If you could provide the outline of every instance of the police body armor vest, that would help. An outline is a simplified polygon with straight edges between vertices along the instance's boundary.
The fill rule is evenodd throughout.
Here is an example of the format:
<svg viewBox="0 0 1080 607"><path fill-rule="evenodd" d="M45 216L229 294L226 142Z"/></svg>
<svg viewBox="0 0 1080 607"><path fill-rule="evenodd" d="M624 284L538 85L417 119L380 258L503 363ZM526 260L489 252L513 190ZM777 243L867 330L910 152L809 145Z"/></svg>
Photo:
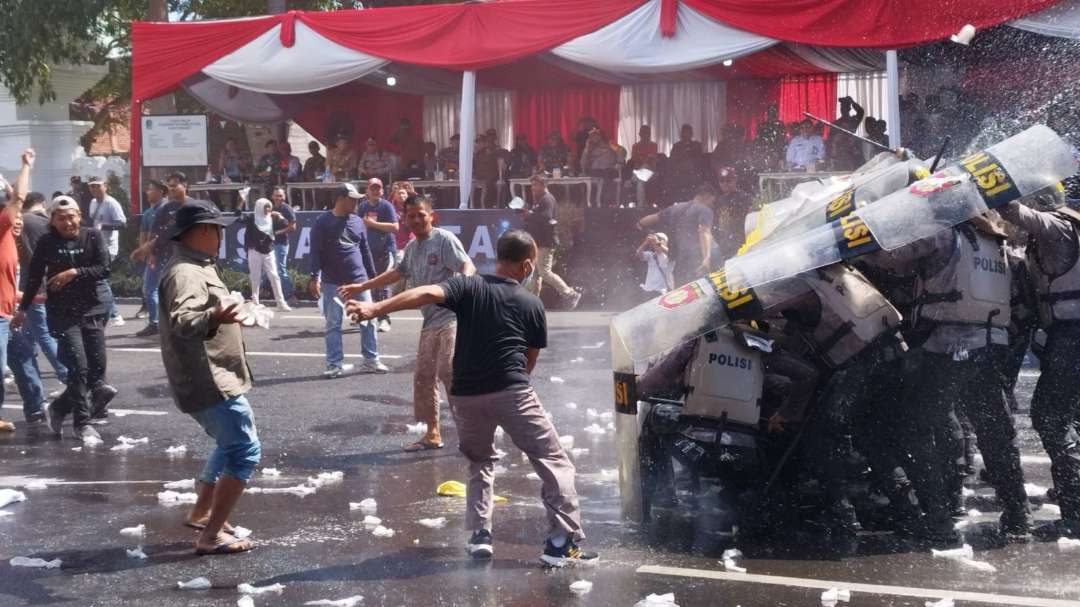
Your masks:
<svg viewBox="0 0 1080 607"><path fill-rule="evenodd" d="M694 355L686 371L684 414L719 419L725 418L729 421L756 427L760 417L760 397L763 389L764 373L760 352L739 343L729 330L719 330L700 338Z"/></svg>
<svg viewBox="0 0 1080 607"><path fill-rule="evenodd" d="M836 264L818 270L816 275L808 274L802 278L817 294L821 304L820 319L810 334L804 336L811 342L816 354L829 366L836 367L844 364L885 333L895 333L902 320L901 314L858 270L843 264Z"/></svg>
<svg viewBox="0 0 1080 607"><path fill-rule="evenodd" d="M1002 239L986 235L968 226L961 226L955 229L955 244L952 256L944 266L931 276L920 276L917 282L917 314L919 319L941 324L966 324L1005 328L1009 326L1011 313L1011 277Z"/></svg>
<svg viewBox="0 0 1080 607"><path fill-rule="evenodd" d="M1035 262L1031 268L1038 291L1040 324L1045 328L1058 321L1080 322L1080 254L1066 272L1053 277L1044 270L1039 257L1037 244L1033 240L1029 245ZM1073 225L1072 237L1080 252L1080 215L1070 209L1059 209L1053 213Z"/></svg>

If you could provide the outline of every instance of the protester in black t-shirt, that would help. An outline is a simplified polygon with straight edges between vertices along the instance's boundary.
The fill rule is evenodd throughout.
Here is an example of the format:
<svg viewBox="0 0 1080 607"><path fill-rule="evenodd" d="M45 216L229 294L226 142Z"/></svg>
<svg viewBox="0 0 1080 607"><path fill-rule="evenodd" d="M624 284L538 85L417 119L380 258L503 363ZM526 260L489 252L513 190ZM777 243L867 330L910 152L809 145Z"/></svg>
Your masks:
<svg viewBox="0 0 1080 607"><path fill-rule="evenodd" d="M495 275L455 276L438 285L420 286L381 302L348 301L346 309L356 320L368 320L396 311L437 304L455 312L458 321L450 402L459 433L460 449L470 462L470 478L466 495L466 526L472 533L466 548L474 558L492 557L491 515L493 506L493 478L496 455L494 441L495 429L500 426L527 456L543 482L542 496L549 520L549 533L541 558L546 565L561 566L575 562L597 562L597 554L582 552L576 544L584 538L574 481L575 470L529 381L540 350L547 345L546 317L542 302L520 286L536 270L537 246L528 232L510 229L498 240Z"/></svg>

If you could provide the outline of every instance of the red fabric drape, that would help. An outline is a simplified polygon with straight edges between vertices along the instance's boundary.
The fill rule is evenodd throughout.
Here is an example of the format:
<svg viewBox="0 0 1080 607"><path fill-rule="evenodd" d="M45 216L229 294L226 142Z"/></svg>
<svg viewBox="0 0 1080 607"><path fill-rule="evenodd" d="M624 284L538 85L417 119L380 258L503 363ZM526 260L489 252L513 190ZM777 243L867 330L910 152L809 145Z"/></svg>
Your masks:
<svg viewBox="0 0 1080 607"><path fill-rule="evenodd" d="M769 105L779 104L781 84L779 80L773 79L741 79L727 82L725 87L726 107L726 122L741 124L745 129L746 136L749 140L755 137L757 124L765 120L766 111Z"/></svg>
<svg viewBox="0 0 1080 607"><path fill-rule="evenodd" d="M536 148L545 143L546 135L552 131L559 131L567 143L572 146L579 118L591 116L610 139L615 137L619 114L619 87L612 85L599 85L591 87L568 89L523 89L514 92L513 113L514 134L525 134L530 144Z"/></svg>
<svg viewBox="0 0 1080 607"><path fill-rule="evenodd" d="M419 134L423 120L423 96L404 94L359 84L349 84L309 95L304 108L292 118L311 134L330 145L337 134L346 133L350 135L350 142L353 148L361 151L368 137L374 137L379 143L381 148L386 149L392 134L397 131L401 118L408 118L413 126L413 132Z"/></svg>
<svg viewBox="0 0 1080 607"><path fill-rule="evenodd" d="M828 119L834 117L837 111L836 83L838 77L834 74L817 74L819 75L785 77L781 79L779 89L779 119L786 123L802 121L805 117L803 112L809 112L817 116Z"/></svg>
<svg viewBox="0 0 1080 607"><path fill-rule="evenodd" d="M728 0L679 0L685 4L714 19L734 27L780 40L827 46L895 48L946 38L968 23L978 28L989 27L1056 4L1061 0Z"/></svg>

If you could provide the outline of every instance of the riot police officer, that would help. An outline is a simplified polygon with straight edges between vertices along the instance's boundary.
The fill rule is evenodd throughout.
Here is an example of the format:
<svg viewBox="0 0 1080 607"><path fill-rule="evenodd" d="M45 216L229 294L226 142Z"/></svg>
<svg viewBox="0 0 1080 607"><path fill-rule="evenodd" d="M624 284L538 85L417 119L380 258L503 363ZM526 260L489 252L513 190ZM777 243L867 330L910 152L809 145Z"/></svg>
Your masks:
<svg viewBox="0 0 1080 607"><path fill-rule="evenodd" d="M873 254L869 261L916 273L915 328L922 336L918 381L906 381L905 391L914 430L911 442L911 476L926 519L918 535L931 542L954 543L959 539L950 516L959 508L963 477L963 433L954 415L957 409L965 413L975 429L978 444L1003 509L1000 529L1009 537L1030 535L1031 521L1014 427L1003 394L1002 368L1009 354L1007 329L1010 321L1011 279L1004 252L1004 234L989 216L983 216L888 253Z"/></svg>
<svg viewBox="0 0 1080 607"><path fill-rule="evenodd" d="M1040 358L1041 372L1031 405L1032 422L1051 460L1051 470L1062 518L1050 531L1072 536L1080 536L1080 439L1076 427L1080 410L1080 272L1080 214L1064 205L1062 189L1036 196L1049 210L1035 210L1018 203L1012 203L1001 210L1001 217L1028 232L1030 236L1027 252L1029 267L1034 277L1038 296L1040 325L1047 337Z"/></svg>

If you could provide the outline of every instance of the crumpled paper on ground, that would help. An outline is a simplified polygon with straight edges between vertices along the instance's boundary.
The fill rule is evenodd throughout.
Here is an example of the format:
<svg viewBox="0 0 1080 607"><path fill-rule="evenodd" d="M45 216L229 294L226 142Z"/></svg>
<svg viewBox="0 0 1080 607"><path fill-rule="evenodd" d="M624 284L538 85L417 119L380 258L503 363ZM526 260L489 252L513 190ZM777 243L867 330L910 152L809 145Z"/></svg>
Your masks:
<svg viewBox="0 0 1080 607"><path fill-rule="evenodd" d="M10 504L27 500L26 499L26 495L22 492L10 489L0 489L0 509Z"/></svg>
<svg viewBox="0 0 1080 607"><path fill-rule="evenodd" d="M60 568L63 562L59 558L49 561L39 558L31 558L18 556L11 559L8 563L13 567L26 567L51 569Z"/></svg>
<svg viewBox="0 0 1080 607"><path fill-rule="evenodd" d="M185 582L178 582L178 588L182 590L198 590L209 589L211 586L211 582L206 577L197 577Z"/></svg>
<svg viewBox="0 0 1080 607"><path fill-rule="evenodd" d="M355 607L363 601L363 595L356 595L354 596L336 600L323 599L304 603L305 606L316 606L339 607Z"/></svg>
<svg viewBox="0 0 1080 607"><path fill-rule="evenodd" d="M634 605L634 607L679 607L675 602L674 593L668 593L663 595L651 594Z"/></svg>

